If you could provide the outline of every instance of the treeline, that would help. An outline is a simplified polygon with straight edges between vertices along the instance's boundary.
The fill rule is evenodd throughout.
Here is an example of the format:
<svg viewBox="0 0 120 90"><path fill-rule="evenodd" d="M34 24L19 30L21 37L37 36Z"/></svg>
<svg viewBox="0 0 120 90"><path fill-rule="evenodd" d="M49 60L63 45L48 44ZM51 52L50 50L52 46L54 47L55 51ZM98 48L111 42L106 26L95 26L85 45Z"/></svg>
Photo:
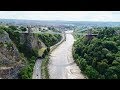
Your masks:
<svg viewBox="0 0 120 90"><path fill-rule="evenodd" d="M59 34L52 34L47 33L43 34L39 34L38 37L43 41L41 42L45 42L43 43L48 47L49 47L57 43L61 40L62 36Z"/></svg>
<svg viewBox="0 0 120 90"><path fill-rule="evenodd" d="M73 56L77 64L80 68L82 72L86 75L87 75L88 78L93 79L120 79L120 37L119 32L120 28L112 27L107 27L103 28L96 28L96 31L98 31L98 36L93 38L94 39L90 39L86 37L79 37L75 43L74 44L73 52Z"/></svg>

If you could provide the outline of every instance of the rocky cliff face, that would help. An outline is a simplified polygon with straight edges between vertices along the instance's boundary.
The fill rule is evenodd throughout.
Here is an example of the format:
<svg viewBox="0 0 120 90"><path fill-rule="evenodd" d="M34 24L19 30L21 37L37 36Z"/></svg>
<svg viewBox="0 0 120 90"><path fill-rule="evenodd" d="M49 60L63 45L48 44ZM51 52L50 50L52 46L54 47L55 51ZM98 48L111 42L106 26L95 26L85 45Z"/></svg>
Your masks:
<svg viewBox="0 0 120 90"><path fill-rule="evenodd" d="M26 39L26 41L25 41L27 45L27 47L31 49L36 49L34 48L39 49L43 46L41 46L41 42L39 41L38 36L37 38L34 34L30 33L25 35Z"/></svg>
<svg viewBox="0 0 120 90"><path fill-rule="evenodd" d="M37 53L39 49L42 49L40 48L45 47L44 43L40 41L38 37L36 37L38 36L34 34L29 32L30 33L22 33L17 36L16 37L16 34L15 33L11 34L10 33L5 31L4 29L3 32L0 32L0 78L9 79L15 79L19 78L19 72L23 66L24 65L26 64L23 63L23 59L24 57L21 57L20 52L24 54L25 57L26 52L27 53L26 58L28 54L28 58L30 55L31 50L32 51L35 51ZM31 54L32 57L34 55L32 54ZM29 30L30 32L30 27ZM15 42L18 41L17 43ZM15 35L15 39L14 37ZM20 42L19 40L20 38ZM17 37L17 40L16 38Z"/></svg>
<svg viewBox="0 0 120 90"><path fill-rule="evenodd" d="M19 71L18 69L21 67L21 59L20 54L18 50L14 44L9 37L8 33L5 31L4 30L2 34L0 34L0 78L17 78L17 75Z"/></svg>
<svg viewBox="0 0 120 90"><path fill-rule="evenodd" d="M30 32L31 29L29 27L29 33L22 33L20 39L20 43L25 45L26 48L29 52L32 51L32 50L37 52L40 48L44 47L44 45L39 39L36 35Z"/></svg>

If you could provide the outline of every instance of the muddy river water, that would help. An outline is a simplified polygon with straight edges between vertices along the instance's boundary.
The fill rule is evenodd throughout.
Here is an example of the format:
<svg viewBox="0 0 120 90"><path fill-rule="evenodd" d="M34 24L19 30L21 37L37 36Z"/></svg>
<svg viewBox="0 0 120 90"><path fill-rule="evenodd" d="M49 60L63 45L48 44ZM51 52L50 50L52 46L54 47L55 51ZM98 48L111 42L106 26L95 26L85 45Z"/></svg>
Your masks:
<svg viewBox="0 0 120 90"><path fill-rule="evenodd" d="M74 41L74 39L71 33L73 32L71 31L66 31L66 41L65 41L60 45L53 51L51 52L50 57L48 68L49 69L50 79L84 79L84 77L79 68L74 61L72 55L72 48Z"/></svg>

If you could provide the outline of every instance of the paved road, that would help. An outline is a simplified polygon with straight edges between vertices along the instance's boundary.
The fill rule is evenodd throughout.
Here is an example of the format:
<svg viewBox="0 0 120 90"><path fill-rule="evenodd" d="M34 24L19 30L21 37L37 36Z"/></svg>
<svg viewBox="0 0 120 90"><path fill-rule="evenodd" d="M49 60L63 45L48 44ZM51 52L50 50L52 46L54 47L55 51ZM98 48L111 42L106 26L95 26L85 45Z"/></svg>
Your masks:
<svg viewBox="0 0 120 90"><path fill-rule="evenodd" d="M74 42L74 39L72 35L71 36L71 32L65 32L67 33L66 36L66 41L65 41L53 51L50 55L51 55L50 57L50 61L48 66L50 77L50 79L84 79L84 77L81 73L79 68L74 61L72 55L72 46Z"/></svg>
<svg viewBox="0 0 120 90"><path fill-rule="evenodd" d="M32 80L33 79L41 79L41 69L42 59L37 59L37 60L34 67L33 72Z"/></svg>

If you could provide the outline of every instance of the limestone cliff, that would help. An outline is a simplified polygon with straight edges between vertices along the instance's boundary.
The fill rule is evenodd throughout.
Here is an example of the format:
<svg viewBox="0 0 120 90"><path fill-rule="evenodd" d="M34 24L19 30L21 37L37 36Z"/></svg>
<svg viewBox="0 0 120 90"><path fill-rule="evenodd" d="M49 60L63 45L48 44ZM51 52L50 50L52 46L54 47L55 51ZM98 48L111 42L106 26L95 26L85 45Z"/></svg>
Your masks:
<svg viewBox="0 0 120 90"><path fill-rule="evenodd" d="M36 34L34 34L30 32L31 30L29 27L29 32L27 33L21 33L20 40L20 44L23 44L26 48L24 49L26 49L28 53L32 51L33 51L37 53L37 51L43 47L45 47L44 43L40 41Z"/></svg>
<svg viewBox="0 0 120 90"><path fill-rule="evenodd" d="M17 77L19 70L18 70L21 66L21 59L20 54L18 50L14 44L9 37L9 34L5 31L4 30L2 34L0 34L0 78L17 78L18 76Z"/></svg>
<svg viewBox="0 0 120 90"><path fill-rule="evenodd" d="M34 56L36 57L33 53L34 51L36 55L37 54L39 49L42 49L40 48L45 47L44 43L40 41L38 37L37 38L37 34L34 34L30 32L30 27L29 29L29 33L22 33L16 34L16 33L3 30L0 29L1 30L0 33L0 78L9 79L15 79L19 78L19 72L23 66L27 65L23 62L23 59L26 63L28 60L21 56L21 53L23 53L23 56L28 57Z"/></svg>

